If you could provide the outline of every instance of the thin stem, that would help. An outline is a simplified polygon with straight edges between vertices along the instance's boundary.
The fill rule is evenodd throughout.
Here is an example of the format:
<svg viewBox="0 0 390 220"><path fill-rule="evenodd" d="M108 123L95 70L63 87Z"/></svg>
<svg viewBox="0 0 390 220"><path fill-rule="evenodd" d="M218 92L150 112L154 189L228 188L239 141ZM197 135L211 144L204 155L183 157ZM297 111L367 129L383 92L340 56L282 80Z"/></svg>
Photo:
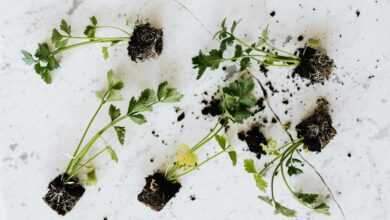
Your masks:
<svg viewBox="0 0 390 220"><path fill-rule="evenodd" d="M128 38L126 37L121 37L117 38L93 38L90 40L85 41L73 44L67 46L61 47L53 51L53 55L55 55L64 51L82 46L90 44L99 43L108 43L117 41L121 41L128 40Z"/></svg>
<svg viewBox="0 0 390 220"><path fill-rule="evenodd" d="M102 100L99 105L97 109L89 121L85 129L84 130L81 138L72 156L72 158L67 167L65 172L67 173L71 168L72 168L75 157L78 153L81 146L84 141L87 134L92 124L96 118L96 117L106 102L104 101L104 97L107 95L109 90L107 90L103 96Z"/></svg>
<svg viewBox="0 0 390 220"><path fill-rule="evenodd" d="M199 149L211 140L222 130L223 126L221 125L220 124L218 120L217 123L213 129L200 141L191 148L191 151L194 152Z"/></svg>
<svg viewBox="0 0 390 220"><path fill-rule="evenodd" d="M71 175L70 174L69 179L77 175L81 170L83 168L87 165L92 161L98 157L103 153L108 150L108 147L106 147L102 149L92 156L87 160L86 161L86 162L80 165L78 165L77 169L73 171Z"/></svg>
<svg viewBox="0 0 390 220"><path fill-rule="evenodd" d="M118 27L106 25L99 25L101 26L96 26L96 28L109 28L118 30L130 36L132 35L132 34L124 29Z"/></svg>
<svg viewBox="0 0 390 220"><path fill-rule="evenodd" d="M195 170L196 169L200 168L201 166L214 159L220 155L224 153L229 149L231 148L230 146L225 149L219 152L208 158L202 162L200 163L196 166L180 174L176 175L175 174L175 179L177 179Z"/></svg>

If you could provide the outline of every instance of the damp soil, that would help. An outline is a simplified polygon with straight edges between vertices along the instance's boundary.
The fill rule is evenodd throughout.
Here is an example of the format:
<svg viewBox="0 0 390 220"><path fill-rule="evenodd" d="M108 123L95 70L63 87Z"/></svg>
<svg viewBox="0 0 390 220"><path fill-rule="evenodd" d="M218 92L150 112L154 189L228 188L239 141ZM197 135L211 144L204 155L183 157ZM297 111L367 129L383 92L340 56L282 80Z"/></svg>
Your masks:
<svg viewBox="0 0 390 220"><path fill-rule="evenodd" d="M334 66L334 62L325 52L320 49L315 48L307 46L297 49L296 53L300 59L300 64L293 70L293 76L298 75L303 78L310 80L310 84L322 83L329 79L332 72Z"/></svg>
<svg viewBox="0 0 390 220"><path fill-rule="evenodd" d="M262 155L266 155L266 153L263 149L261 144L268 144L264 135L261 131L259 125L253 125L250 130L246 131L242 131L238 133L238 137L241 141L245 141L249 149L249 151L255 153L257 158L260 159Z"/></svg>
<svg viewBox="0 0 390 220"><path fill-rule="evenodd" d="M308 150L315 152L320 152L334 137L337 133L336 129L332 125L332 121L331 117L329 113L329 105L328 101L324 98L319 98L317 101L317 106L313 114L308 117L296 126L296 130L299 138L303 138L303 143L307 146Z"/></svg>
<svg viewBox="0 0 390 220"><path fill-rule="evenodd" d="M177 182L174 182L167 180L164 174L159 172L157 172L152 175L146 177L146 184L141 192L138 196L138 200L151 208L156 211L162 210L169 200L173 198L180 189L181 188L181 184Z"/></svg>
<svg viewBox="0 0 390 220"><path fill-rule="evenodd" d="M79 183L79 179L77 177L73 177L69 179L69 174L61 174L49 183L48 187L48 191L43 199L50 207L60 215L64 215L71 211L76 204L85 192L85 188Z"/></svg>
<svg viewBox="0 0 390 220"><path fill-rule="evenodd" d="M149 22L144 24L139 24L135 27L132 35L129 42L128 47L128 54L133 62L137 62L156 57L161 54L163 47L163 30L158 28L152 27Z"/></svg>

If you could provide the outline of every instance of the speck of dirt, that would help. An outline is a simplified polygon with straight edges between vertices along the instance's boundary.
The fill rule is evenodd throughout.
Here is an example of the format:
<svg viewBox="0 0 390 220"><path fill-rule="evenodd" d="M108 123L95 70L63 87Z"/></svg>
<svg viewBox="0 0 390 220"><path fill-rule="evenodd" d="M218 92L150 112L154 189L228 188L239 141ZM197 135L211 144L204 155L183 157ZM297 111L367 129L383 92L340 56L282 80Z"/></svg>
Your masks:
<svg viewBox="0 0 390 220"><path fill-rule="evenodd" d="M269 70L265 65L261 64L260 67L259 66L261 72L264 73L265 76L267 76L267 74L269 71Z"/></svg>
<svg viewBox="0 0 390 220"><path fill-rule="evenodd" d="M218 99L213 99L202 109L202 113L203 115L207 115L209 114L214 117L222 114L222 109L221 111L220 102L222 102Z"/></svg>
<svg viewBox="0 0 390 220"><path fill-rule="evenodd" d="M277 120L274 116L271 121L273 124L277 123Z"/></svg>
<svg viewBox="0 0 390 220"><path fill-rule="evenodd" d="M152 164L154 162L154 158L151 158L150 161Z"/></svg>
<svg viewBox="0 0 390 220"><path fill-rule="evenodd" d="M26 161L28 157L28 155L25 151L24 153L22 153L19 157L21 160Z"/></svg>
<svg viewBox="0 0 390 220"><path fill-rule="evenodd" d="M155 130L151 130L153 131L151 132L154 137L158 138L159 137L159 133L158 135Z"/></svg>
<svg viewBox="0 0 390 220"><path fill-rule="evenodd" d="M368 79L371 79L375 77L375 75L370 75L369 74Z"/></svg>
<svg viewBox="0 0 390 220"><path fill-rule="evenodd" d="M347 155L350 159L352 155L353 154L349 153Z"/></svg>
<svg viewBox="0 0 390 220"><path fill-rule="evenodd" d="M272 96L277 93L278 93L280 92L276 89L274 87L271 81L266 82L265 84L271 92L271 94Z"/></svg>
<svg viewBox="0 0 390 220"><path fill-rule="evenodd" d="M246 131L242 131L238 133L238 137L241 141L245 141L248 147L251 152L255 153L257 158L260 159L261 155L265 155L266 153L263 149L262 145L260 144L265 144L267 143L266 139L264 135L260 130L260 126L258 125L253 125L250 130Z"/></svg>
<svg viewBox="0 0 390 220"><path fill-rule="evenodd" d="M103 220L108 220L108 218L106 217L104 217Z"/></svg>
<svg viewBox="0 0 390 220"><path fill-rule="evenodd" d="M11 150L11 151L15 151L18 145L17 143L13 143L15 144L10 144L9 147Z"/></svg>
<svg viewBox="0 0 390 220"><path fill-rule="evenodd" d="M185 112L182 112L177 118L178 123L179 122L182 121L185 117Z"/></svg>
<svg viewBox="0 0 390 220"><path fill-rule="evenodd" d="M304 40L304 36L303 35L299 35L297 39L299 41L303 41Z"/></svg>
<svg viewBox="0 0 390 220"><path fill-rule="evenodd" d="M355 12L357 17L359 17L361 13L360 10L356 10Z"/></svg>
<svg viewBox="0 0 390 220"><path fill-rule="evenodd" d="M271 17L274 17L276 14L275 10L274 12L273 10L270 14Z"/></svg>
<svg viewBox="0 0 390 220"><path fill-rule="evenodd" d="M285 105L288 105L289 104L289 100L287 99L283 99L282 103Z"/></svg>
<svg viewBox="0 0 390 220"><path fill-rule="evenodd" d="M196 199L195 195L191 195L190 198L191 201L195 201Z"/></svg>

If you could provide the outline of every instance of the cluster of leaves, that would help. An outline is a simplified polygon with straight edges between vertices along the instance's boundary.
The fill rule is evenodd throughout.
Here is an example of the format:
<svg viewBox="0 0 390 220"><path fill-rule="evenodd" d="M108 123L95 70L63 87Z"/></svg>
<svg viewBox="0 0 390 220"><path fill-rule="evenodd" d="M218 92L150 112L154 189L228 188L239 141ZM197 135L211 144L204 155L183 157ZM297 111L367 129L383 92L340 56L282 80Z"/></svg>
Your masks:
<svg viewBox="0 0 390 220"><path fill-rule="evenodd" d="M109 128L113 128L120 144L123 145L125 141L126 127L117 124L128 118L138 124L142 124L146 122L146 119L143 113L152 111L154 105L158 103L170 103L179 101L184 96L178 92L177 89L170 87L167 82L164 82L159 84L157 91L148 88L148 89L143 90L138 98L134 97L131 98L126 113L122 114L119 108L118 108L111 103L109 107L109 116L112 121L98 131L82 148L80 148L86 133L88 132L88 126L78 147L77 147L73 157L68 166L66 172L71 176L75 176L80 172L82 168L87 168L87 182L92 183L96 177L92 164L93 160L105 152L109 153L112 160L117 161L118 159L117 155L111 146L103 140L103 135ZM122 100L120 92L124 85L122 81L110 70L107 74L107 79L108 83L107 88L103 91L97 92L100 102L99 108L89 123L90 126L103 105L110 102ZM102 139L107 146L93 155L88 159L85 158L93 147L95 143L98 139Z"/></svg>
<svg viewBox="0 0 390 220"><path fill-rule="evenodd" d="M244 167L247 173L253 175L257 188L262 192L266 193L268 187L268 183L265 179L266 172L270 169L270 167L274 162L278 161L278 164L272 173L271 197L264 195L257 196L258 198L275 208L275 214L281 214L288 217L292 217L296 216L296 211L283 205L274 198L273 185L274 183L273 178L279 173L281 174L287 188L300 203L318 213L329 215L329 207L318 194L306 193L294 191L287 181L287 178L284 172L284 167L287 167L287 173L290 177L298 175L303 173L303 170L298 167L303 166L303 162L299 159L292 157L297 148L303 144L300 143L288 145L287 149L281 152L276 147L276 142L273 140L269 140L267 145L263 145L263 147L269 156L274 156L270 163L266 163L264 168L260 170L256 169L253 159L248 159L244 160Z"/></svg>
<svg viewBox="0 0 390 220"><path fill-rule="evenodd" d="M239 39L234 33L239 22L235 21L234 20L230 28L226 28L226 19L224 19L222 23L219 31L215 34L214 38L220 42L219 48L213 49L206 53L200 51L199 54L192 58L193 68L198 70L197 79L201 78L207 69L214 70L218 69L222 63L226 61L238 63L241 71L250 67L253 61L259 65L268 66L296 66L299 62L297 57L274 47L270 42L268 34L268 27L264 29L256 42L252 43L247 43L243 40ZM226 57L224 54L229 48L233 48L234 52L231 56Z"/></svg>
<svg viewBox="0 0 390 220"><path fill-rule="evenodd" d="M253 93L255 86L253 79L250 77L245 77L243 76L241 77L222 89L222 99L221 106L224 113L224 116L228 118L234 122L241 123L252 114L251 108L255 107L257 103L257 100Z"/></svg>
<svg viewBox="0 0 390 220"><path fill-rule="evenodd" d="M22 50L23 60L26 64L30 65L34 64L34 69L37 74L43 79L45 83L50 84L52 80L51 72L56 69L60 67L59 61L56 57L57 54L63 51L73 48L92 43L104 43L106 42L111 44L110 47L120 42L123 38L99 38L95 37L97 28L99 28L97 19L94 15L90 19L90 24L86 26L84 32L84 36L73 36L71 26L62 18L59 28L53 28L51 36L51 43L46 42L38 44L38 47L34 55L29 52L25 50ZM109 57L108 49L105 45L102 49L103 58L106 59ZM78 42L70 44L69 41L73 39L74 40L78 40Z"/></svg>

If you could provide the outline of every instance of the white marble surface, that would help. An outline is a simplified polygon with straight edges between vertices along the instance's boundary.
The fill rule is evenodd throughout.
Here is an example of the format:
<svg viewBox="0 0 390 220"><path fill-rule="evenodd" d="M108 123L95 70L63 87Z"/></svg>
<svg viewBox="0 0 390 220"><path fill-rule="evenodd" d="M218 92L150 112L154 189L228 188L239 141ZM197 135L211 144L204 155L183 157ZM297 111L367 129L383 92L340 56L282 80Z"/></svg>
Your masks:
<svg viewBox="0 0 390 220"><path fill-rule="evenodd" d="M333 110L332 115L339 134L320 155L305 154L322 173L344 209L348 219L381 220L390 219L390 117L389 61L390 51L390 0L332 0L326 1L236 0L178 0L187 6L194 16L172 0L137 1L133 0L70 0L66 1L42 0L1 0L0 28L0 220L42 220L65 219L102 220L105 216L110 220L191 220L284 219L275 215L270 207L257 199L258 192L250 176L244 173L241 160L237 167L232 168L227 158L222 156L199 171L183 178L180 193L159 213L152 211L137 201L136 196L144 184L144 177L167 162L179 143L195 143L213 124L212 119L195 119L200 114L202 91L214 91L224 75L221 70L208 75L199 81L195 81L195 73L191 66L191 58L199 49L217 45L204 27L214 33L222 18L243 19L238 31L252 40L263 26L269 24L272 37L280 47L288 36L294 38L284 46L291 51L302 44L295 39L300 35L319 38L337 64L334 77L325 86L303 87L299 92L285 76L291 70L274 70L270 74L277 88L289 88L296 93L288 106L289 115L282 114L286 108L281 104L282 94L274 96L273 104L284 120L299 121L312 106L316 97L322 95L329 98ZM121 73L126 85L124 92L126 97L134 95L143 88L157 85L160 80L169 80L187 95L182 102L176 105L187 113L182 123L175 123L177 115L172 105L161 106L148 116L149 122L143 127L128 123L128 134L125 146L116 146L121 160L116 166L105 156L98 161L98 184L89 188L75 208L66 217L59 217L45 205L41 198L46 191L48 182L62 170L79 137L81 130L98 103L93 93L104 85L106 72L110 67ZM50 31L63 17L70 22L74 31L81 32L91 15L96 15L102 23L125 26L126 20L133 22L138 17L147 18L164 28L165 49L159 59L140 64L129 62L124 45L118 47L108 61L102 60L99 47L89 47L71 51L62 57L62 68L55 72L53 85L47 86L21 60L20 49L35 50L37 43L48 39ZM330 202L332 214L331 218L312 214L294 202L286 190L280 186L277 193L283 201L299 211L298 219L341 219L334 203ZM313 172L308 172L293 184L297 187L327 193ZM238 128L230 130L230 136L238 151L240 160L252 157L233 134ZM264 132L281 140L286 138L276 126L269 126ZM99 116L95 129L108 120L106 113ZM152 128L160 134L160 138L152 137ZM204 152L216 150L212 144ZM276 11L275 18L269 15L272 10ZM113 133L106 138L115 141ZM197 196L195 201L190 200L191 195ZM166 140L167 146L162 145L161 140ZM362 13L357 18L356 9ZM194 17L198 17L204 28Z"/></svg>

